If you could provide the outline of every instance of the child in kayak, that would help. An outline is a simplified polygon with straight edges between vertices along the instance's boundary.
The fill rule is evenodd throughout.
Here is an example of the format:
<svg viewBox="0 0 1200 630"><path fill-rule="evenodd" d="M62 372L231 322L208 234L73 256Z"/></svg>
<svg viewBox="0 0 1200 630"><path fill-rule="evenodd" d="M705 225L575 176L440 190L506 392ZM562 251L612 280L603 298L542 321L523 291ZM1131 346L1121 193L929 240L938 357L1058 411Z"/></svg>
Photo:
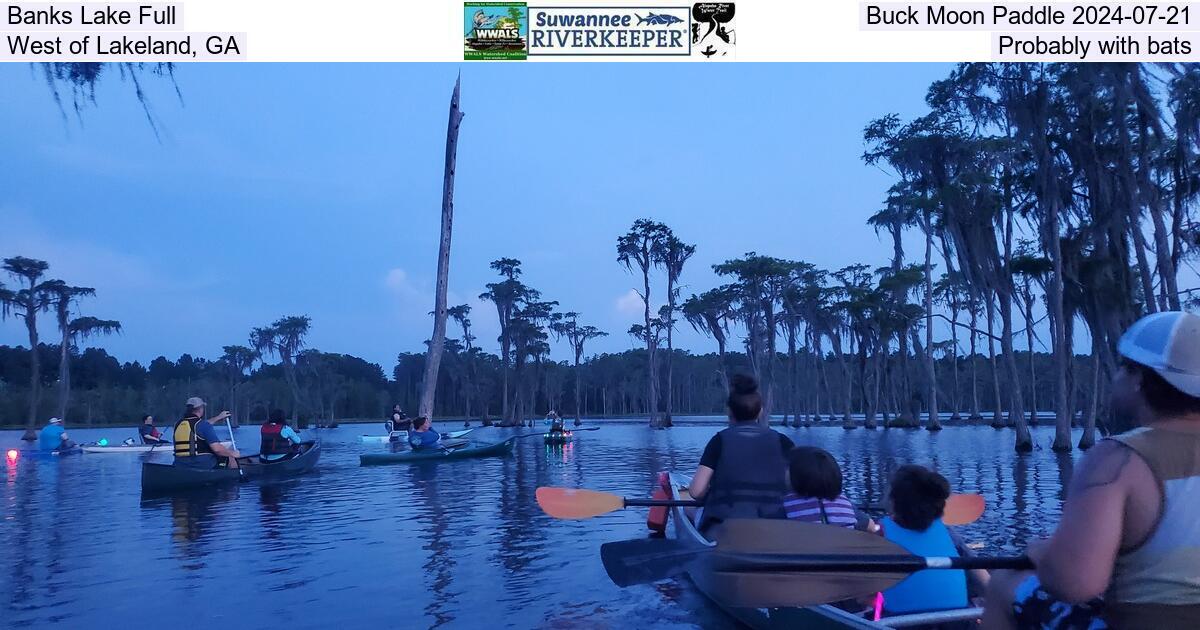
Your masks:
<svg viewBox="0 0 1200 630"><path fill-rule="evenodd" d="M788 454L788 468L791 491L784 498L784 507L789 519L821 524L826 524L865 531L875 531L879 528L870 518L863 514L842 494L843 482L841 470L833 456L826 450L811 446L798 446Z"/></svg>
<svg viewBox="0 0 1200 630"><path fill-rule="evenodd" d="M942 520L946 502L950 495L950 485L943 476L918 465L903 465L892 476L889 493L889 515L881 520L882 536L919 556L958 557L959 553L954 539ZM926 570L915 573L899 584L883 592L883 609L889 615L965 608L968 604L967 581L965 572L961 570Z"/></svg>

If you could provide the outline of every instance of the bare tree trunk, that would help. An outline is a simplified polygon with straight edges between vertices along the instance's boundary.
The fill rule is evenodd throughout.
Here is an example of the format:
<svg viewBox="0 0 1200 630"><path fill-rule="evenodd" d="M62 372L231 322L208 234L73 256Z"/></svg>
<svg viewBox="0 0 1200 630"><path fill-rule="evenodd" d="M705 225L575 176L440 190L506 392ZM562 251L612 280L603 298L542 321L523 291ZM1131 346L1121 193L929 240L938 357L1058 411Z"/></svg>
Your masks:
<svg viewBox="0 0 1200 630"><path fill-rule="evenodd" d="M925 350L927 381L928 379L927 394L928 412L926 430L937 431L942 429L938 412L936 367L933 349L934 345L933 336L933 291L932 268L933 234L931 211L927 209L924 211L926 240L924 269L925 275L925 294L924 298L926 314L926 335Z"/></svg>
<svg viewBox="0 0 1200 630"><path fill-rule="evenodd" d="M1100 354L1097 342L1093 337L1092 347L1092 366L1093 370L1092 389L1089 406L1084 424L1084 429L1078 447L1082 450L1086 450L1094 446L1096 439L1096 423L1098 407L1098 401L1100 397Z"/></svg>
<svg viewBox="0 0 1200 630"><path fill-rule="evenodd" d="M987 317L988 347L993 379L994 408L991 425L996 428L1004 428L1006 425L1002 414L1001 399L1000 377L995 346L994 324L995 310L994 296L990 291L986 297L987 301L986 305Z"/></svg>
<svg viewBox="0 0 1200 630"><path fill-rule="evenodd" d="M1002 324L1001 342L1008 374L1010 399L1010 419L1016 430L1016 442L1015 447L1018 452L1027 452L1032 450L1032 440L1023 410L1023 400L1019 378L1019 369L1017 364L1012 341L1012 293L1008 293L999 295Z"/></svg>
<svg viewBox="0 0 1200 630"><path fill-rule="evenodd" d="M971 305L971 326L970 343L971 365L971 380L972 408L969 420L974 421L982 421L982 416L980 410L980 406L978 392L978 375L977 348L978 312L977 305Z"/></svg>
<svg viewBox="0 0 1200 630"><path fill-rule="evenodd" d="M1053 363L1055 382L1054 398L1056 431L1052 449L1056 451L1070 451L1072 447L1070 438L1071 416L1068 406L1067 375L1068 348L1063 294L1064 288L1063 265L1059 232L1059 208L1052 201L1048 213L1046 231L1053 269L1049 284L1050 292L1049 306L1052 313L1054 336L1054 358Z"/></svg>
<svg viewBox="0 0 1200 630"><path fill-rule="evenodd" d="M60 322L63 332L60 350L60 358L58 404L58 412L57 417L66 420L71 385L70 380L70 349L71 347L68 323Z"/></svg>
<svg viewBox="0 0 1200 630"><path fill-rule="evenodd" d="M30 342L31 362L30 396L25 433L22 437L23 440L36 440L37 412L41 394L41 364L38 346L39 342L36 324L36 311L28 311L24 317Z"/></svg>
<svg viewBox="0 0 1200 630"><path fill-rule="evenodd" d="M658 393L656 351L656 341L652 332L650 310L650 284L649 279L650 267L643 268L644 291L643 295L644 305L645 340L647 349L648 369L648 387L647 391L648 403L649 425L656 428L660 426L657 418L658 406Z"/></svg>
<svg viewBox="0 0 1200 630"><path fill-rule="evenodd" d="M446 332L448 279L453 219L453 200L456 153L459 129L463 114L459 109L460 77L456 82L450 103L446 145L441 222L441 233L436 284L434 328L425 364L424 386L419 407L419 415L432 418L437 381Z"/></svg>

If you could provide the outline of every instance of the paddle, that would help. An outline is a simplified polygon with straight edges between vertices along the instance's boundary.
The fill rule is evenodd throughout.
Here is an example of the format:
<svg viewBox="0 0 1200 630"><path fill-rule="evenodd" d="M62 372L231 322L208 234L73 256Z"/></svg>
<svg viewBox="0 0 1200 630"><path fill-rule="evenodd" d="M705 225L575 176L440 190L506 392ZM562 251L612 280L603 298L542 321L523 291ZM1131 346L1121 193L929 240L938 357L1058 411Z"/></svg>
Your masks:
<svg viewBox="0 0 1200 630"><path fill-rule="evenodd" d="M236 441L230 420L231 416L226 416L225 419L233 448L234 451L238 450L237 446ZM239 465L238 469L240 478L244 480L245 479L245 475L240 465ZM235 459L237 462L240 458Z"/></svg>
<svg viewBox="0 0 1200 630"><path fill-rule="evenodd" d="M946 502L943 517L943 524L950 526L957 526L973 523L981 517L986 508L986 502L982 495L976 494L956 494L950 495ZM870 513L887 513L887 507L876 504L863 507L864 511Z"/></svg>
<svg viewBox="0 0 1200 630"><path fill-rule="evenodd" d="M686 500L632 499L609 493L590 490L558 487L538 487L535 492L537 502L544 512L554 518L572 520L588 519L628 507L680 506L691 507L701 507L703 502Z"/></svg>
<svg viewBox="0 0 1200 630"><path fill-rule="evenodd" d="M715 547L699 547L671 539L648 539L609 543L601 546L601 558L611 579L619 586L656 581L690 570L705 583L705 589L726 606L746 607L809 606L865 596L892 587L914 572L927 569L1032 569L1032 564L1027 557L968 557L948 558L916 556L883 537L846 528L777 519L732 519L714 528Z"/></svg>
<svg viewBox="0 0 1200 630"><path fill-rule="evenodd" d="M703 503L693 500L672 500L632 499L609 493L588 490L556 487L540 487L536 491L537 502L544 512L555 518L571 520L581 520L595 517L628 507L680 506L687 507L700 507ZM946 505L943 521L946 525L965 525L978 520L984 511L986 504L982 496L972 494L956 495L951 496Z"/></svg>

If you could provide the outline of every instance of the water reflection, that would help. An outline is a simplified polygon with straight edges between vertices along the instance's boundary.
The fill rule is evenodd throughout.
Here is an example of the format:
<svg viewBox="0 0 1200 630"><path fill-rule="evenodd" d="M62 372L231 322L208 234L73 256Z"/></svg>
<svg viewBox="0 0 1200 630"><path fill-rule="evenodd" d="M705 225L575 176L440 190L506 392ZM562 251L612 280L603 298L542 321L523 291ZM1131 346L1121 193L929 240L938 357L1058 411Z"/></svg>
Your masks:
<svg viewBox="0 0 1200 630"><path fill-rule="evenodd" d="M573 442L549 448L536 438L518 440L514 456L427 464L360 468L357 455L389 448L357 443L362 426L322 430L323 450L320 472L276 485L249 483L154 499L140 497L139 456L84 456L63 461L26 458L7 466L0 490L0 621L0 627L144 627L146 589L153 588L155 605L188 611L189 624L286 625L291 628L367 627L585 627L728 628L733 624L684 581L621 590L609 583L596 552L601 542L646 536L645 510L626 510L585 522L553 521L538 510L533 493L541 485L585 487L632 496L648 496L657 470L693 473L706 441L725 424L680 418L676 428L656 432L638 424L603 424L601 431L577 433ZM1012 451L1012 433L984 427L953 427L935 434L920 430L845 431L840 428L779 428L797 443L818 445L833 452L843 468L847 496L864 503L880 503L892 470L908 461L936 466L960 492L983 492L989 504L983 518L963 531L968 540L987 543L991 552L1014 551L1029 538L1045 535L1058 519L1064 484L1070 480L1074 459L1043 449L1022 457ZM518 431L479 427L471 437L482 442L500 441ZM1035 441L1048 444L1054 428L1034 428ZM0 432L0 449L16 442L20 432ZM104 430L80 430L85 441L104 437ZM221 606L212 606L213 593L220 593Z"/></svg>

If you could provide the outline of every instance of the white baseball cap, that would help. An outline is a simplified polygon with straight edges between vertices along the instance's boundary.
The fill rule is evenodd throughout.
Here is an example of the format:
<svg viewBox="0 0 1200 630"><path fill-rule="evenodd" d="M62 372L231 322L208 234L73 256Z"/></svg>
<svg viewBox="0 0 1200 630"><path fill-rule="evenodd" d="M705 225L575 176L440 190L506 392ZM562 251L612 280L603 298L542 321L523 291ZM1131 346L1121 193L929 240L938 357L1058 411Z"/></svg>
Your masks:
<svg viewBox="0 0 1200 630"><path fill-rule="evenodd" d="M1148 315L1135 322L1122 336L1118 343L1118 352L1124 358L1152 369L1178 390L1192 397L1200 397L1200 316L1188 312L1168 311Z"/></svg>
<svg viewBox="0 0 1200 630"><path fill-rule="evenodd" d="M49 419L49 423L52 424L60 424L64 422L61 418L53 417Z"/></svg>
<svg viewBox="0 0 1200 630"><path fill-rule="evenodd" d="M194 408L205 407L205 402L201 398L197 397L192 397L187 400L186 405L189 407Z"/></svg>

